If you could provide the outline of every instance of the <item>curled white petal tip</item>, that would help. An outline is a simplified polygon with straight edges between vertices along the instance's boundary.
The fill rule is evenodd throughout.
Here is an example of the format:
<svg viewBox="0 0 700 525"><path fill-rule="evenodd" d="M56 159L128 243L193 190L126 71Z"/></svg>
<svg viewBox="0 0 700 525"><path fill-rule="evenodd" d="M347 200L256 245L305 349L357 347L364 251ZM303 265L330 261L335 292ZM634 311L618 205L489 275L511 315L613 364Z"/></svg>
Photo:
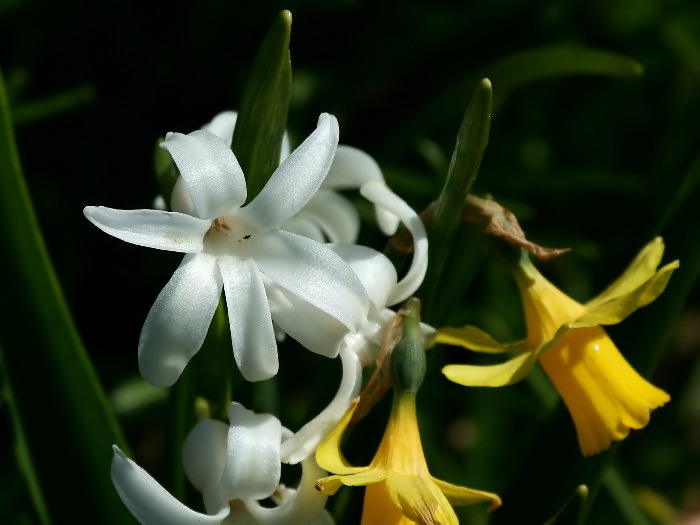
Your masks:
<svg viewBox="0 0 700 525"><path fill-rule="evenodd" d="M382 172L376 161L367 153L357 148L339 143L327 177L324 183L324 187L330 189L356 189L361 187L365 183L373 180L382 181L384 180Z"/></svg>
<svg viewBox="0 0 700 525"><path fill-rule="evenodd" d="M424 279L428 263L428 242L426 230L420 218L414 210L404 201L390 190L383 181L371 181L364 184L360 190L361 194L376 205L396 215L411 233L414 241L414 248L411 266L406 274L398 283L388 298L387 306L399 303L412 295L418 288Z"/></svg>
<svg viewBox="0 0 700 525"><path fill-rule="evenodd" d="M211 515L199 513L187 507L175 498L144 470L126 456L117 446L113 445L114 454L111 466L111 475L112 481L122 501L139 522L145 525L194 525L198 524L207 525L220 524L228 515L230 510L227 504Z"/></svg>

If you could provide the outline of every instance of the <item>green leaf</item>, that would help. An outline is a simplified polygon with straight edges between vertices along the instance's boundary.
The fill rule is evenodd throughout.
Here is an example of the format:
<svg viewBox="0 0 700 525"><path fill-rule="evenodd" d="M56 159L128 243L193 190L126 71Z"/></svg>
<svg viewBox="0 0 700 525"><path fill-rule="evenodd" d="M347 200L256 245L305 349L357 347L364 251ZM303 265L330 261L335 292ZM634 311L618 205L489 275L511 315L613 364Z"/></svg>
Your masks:
<svg viewBox="0 0 700 525"><path fill-rule="evenodd" d="M637 62L627 57L606 51L582 47L566 46L552 46L532 49L512 54L484 68L478 75L488 75L496 89L498 96L504 96L511 90L530 83L554 77L578 75L635 76L643 74L643 67Z"/></svg>
<svg viewBox="0 0 700 525"><path fill-rule="evenodd" d="M627 525L652 525L652 522L641 509L636 498L616 467L612 464L605 472L601 479L602 485L606 490L614 503L617 510Z"/></svg>
<svg viewBox="0 0 700 525"><path fill-rule="evenodd" d="M461 221L465 200L476 178L480 164L488 142L492 103L492 89L489 79L482 79L474 93L465 114L457 136L456 144L448 171L447 179L437 203L433 220L429 232L429 257L430 263L420 294L425 302L424 314L427 322L431 322L431 307L440 284L444 266L454 241L454 234Z"/></svg>
<svg viewBox="0 0 700 525"><path fill-rule="evenodd" d="M552 78L570 76L609 76L626 77L642 75L643 68L639 63L625 56L598 49L572 46L548 46L526 50L507 56L480 69L466 74L446 89L440 92L402 126L402 132L391 138L391 145L398 149L418 136L423 136L446 122L450 122L454 114L454 100L460 100L463 93L473 91L482 78L489 78L494 88L494 106L496 107L506 99L511 91L527 84Z"/></svg>
<svg viewBox="0 0 700 525"><path fill-rule="evenodd" d="M14 138L4 84L0 75L0 236L3 240L0 255L4 270L3 301L7 306L0 316L0 334L7 385L14 401L11 406L13 420L21 423L21 428L15 430L20 450L25 450L29 460L22 462L36 502L43 501L50 520L57 523L71 523L84 519L97 523L124 523L131 519L110 482L111 444L125 445L120 429L78 335L47 252L22 173Z"/></svg>
<svg viewBox="0 0 700 525"><path fill-rule="evenodd" d="M25 102L18 106L13 112L13 121L17 126L52 117L72 110L86 104L93 102L96 97L96 91L94 87L89 85L83 85L53 95L40 100L29 102Z"/></svg>
<svg viewBox="0 0 700 525"><path fill-rule="evenodd" d="M247 179L248 203L258 194L279 164L282 141L286 128L291 89L291 61L289 51L289 45L291 29L291 12L282 11L268 32L256 57L251 75L245 87L233 136L232 147Z"/></svg>

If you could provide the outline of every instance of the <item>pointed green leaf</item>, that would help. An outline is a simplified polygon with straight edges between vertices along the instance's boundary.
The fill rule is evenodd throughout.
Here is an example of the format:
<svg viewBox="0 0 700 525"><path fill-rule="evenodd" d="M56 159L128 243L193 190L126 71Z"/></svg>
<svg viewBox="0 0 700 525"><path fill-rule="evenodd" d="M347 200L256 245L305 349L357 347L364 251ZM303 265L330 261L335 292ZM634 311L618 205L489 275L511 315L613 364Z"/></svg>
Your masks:
<svg viewBox="0 0 700 525"><path fill-rule="evenodd" d="M430 263L423 286L420 293L426 303L425 314L429 316L441 278L443 268L453 241L455 231L460 223L465 200L476 178L480 164L488 142L492 103L492 92L491 81L483 78L474 93L465 113L457 138L446 181L438 200L432 224L429 231L430 250L429 257ZM429 317L425 321L431 322Z"/></svg>
<svg viewBox="0 0 700 525"><path fill-rule="evenodd" d="M5 370L13 399L13 419L22 423L23 447L32 460L24 462L26 468L35 469L29 480L34 492L42 494L50 520L57 523L72 523L82 518L97 523L126 523L129 515L110 482L111 444L125 445L121 432L78 335L46 250L22 173L15 143L4 85L0 76L0 235L4 276L3 301L7 306L0 317L0 334Z"/></svg>
<svg viewBox="0 0 700 525"><path fill-rule="evenodd" d="M291 89L291 61L289 51L289 45L291 29L291 12L282 11L268 32L255 59L252 72L244 91L233 136L232 148L246 176L248 192L247 199L249 203L258 194L279 164L282 141L286 128L287 118Z"/></svg>

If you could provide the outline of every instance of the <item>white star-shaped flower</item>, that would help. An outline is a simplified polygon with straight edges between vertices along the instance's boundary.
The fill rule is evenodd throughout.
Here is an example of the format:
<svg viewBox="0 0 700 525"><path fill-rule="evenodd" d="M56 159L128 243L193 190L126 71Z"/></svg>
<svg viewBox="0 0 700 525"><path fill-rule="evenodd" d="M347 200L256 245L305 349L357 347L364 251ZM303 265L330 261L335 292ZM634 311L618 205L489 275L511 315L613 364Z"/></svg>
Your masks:
<svg viewBox="0 0 700 525"><path fill-rule="evenodd" d="M325 244L280 229L281 225L303 208L316 192L325 178L337 147L338 137L337 120L331 115L322 113L315 131L281 163L259 194L244 207L247 191L242 169L225 140L205 129L188 134L170 133L161 145L170 153L179 170L191 202L191 209L183 205L185 211L125 210L89 206L84 209L85 216L101 230L129 243L187 254L156 300L145 321L139 343L139 368L145 379L157 386L170 386L178 379L185 366L202 345L223 289L226 299L234 356L243 376L252 381L267 379L277 374L278 362L273 320L285 331L292 327L296 338L307 347L306 339L317 340L313 325L306 324L306 315L317 315L318 323L333 333L345 330L356 331L366 319L369 303L365 288L348 264ZM298 307L290 311L280 306L272 309L267 297L272 289L284 291ZM334 357L338 350L314 346L313 350Z"/></svg>

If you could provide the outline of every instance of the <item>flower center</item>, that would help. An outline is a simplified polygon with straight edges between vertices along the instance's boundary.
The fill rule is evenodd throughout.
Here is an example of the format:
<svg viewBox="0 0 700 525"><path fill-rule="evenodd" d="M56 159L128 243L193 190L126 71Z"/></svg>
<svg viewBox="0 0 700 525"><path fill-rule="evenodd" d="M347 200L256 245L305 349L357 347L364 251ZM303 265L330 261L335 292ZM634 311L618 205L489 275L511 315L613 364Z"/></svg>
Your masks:
<svg viewBox="0 0 700 525"><path fill-rule="evenodd" d="M204 236L204 250L208 253L215 255L228 254L235 254L240 255L249 249L255 233L251 227L249 226L239 217L233 213L228 213L213 220L209 229Z"/></svg>

